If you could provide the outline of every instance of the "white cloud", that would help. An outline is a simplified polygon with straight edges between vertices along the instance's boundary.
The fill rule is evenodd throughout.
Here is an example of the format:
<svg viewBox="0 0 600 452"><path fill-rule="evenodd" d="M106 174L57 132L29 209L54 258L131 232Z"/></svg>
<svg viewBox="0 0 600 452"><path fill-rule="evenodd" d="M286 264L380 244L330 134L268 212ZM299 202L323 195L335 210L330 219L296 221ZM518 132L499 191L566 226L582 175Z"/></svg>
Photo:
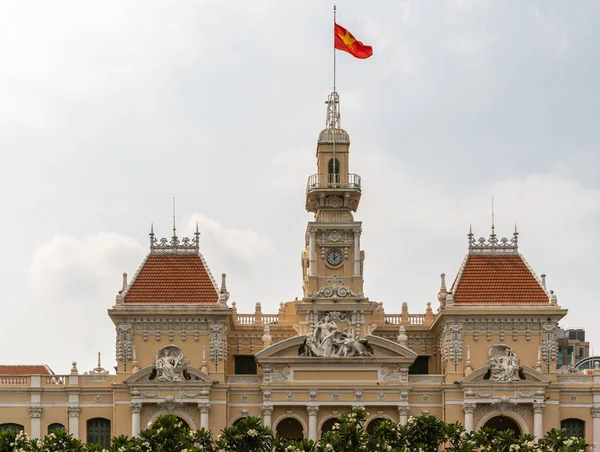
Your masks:
<svg viewBox="0 0 600 452"><path fill-rule="evenodd" d="M130 274L138 267L145 252L142 246L135 240L118 234L101 232L80 238L64 235L55 236L34 251L29 271L29 296L24 303L14 308L16 318L26 318L29 331L35 331L38 342L37 346L27 350L26 362L48 363L56 372L67 372L73 359L78 362L80 371L88 371L96 365L96 352L102 352L104 367L111 369L114 362L114 326L105 311L114 304L114 298L120 288L122 273L130 269ZM18 353L11 353L15 355L2 358L9 362L24 361ZM15 329L22 327L21 323L8 326Z"/></svg>
<svg viewBox="0 0 600 452"><path fill-rule="evenodd" d="M192 215L186 223L189 230L194 229L197 222L199 226L199 229L207 239L202 241L202 248L208 250L208 252L227 257L232 260L241 261L246 264L253 264L257 259L273 256L277 251L272 241L251 230L225 227L215 220L199 213Z"/></svg>

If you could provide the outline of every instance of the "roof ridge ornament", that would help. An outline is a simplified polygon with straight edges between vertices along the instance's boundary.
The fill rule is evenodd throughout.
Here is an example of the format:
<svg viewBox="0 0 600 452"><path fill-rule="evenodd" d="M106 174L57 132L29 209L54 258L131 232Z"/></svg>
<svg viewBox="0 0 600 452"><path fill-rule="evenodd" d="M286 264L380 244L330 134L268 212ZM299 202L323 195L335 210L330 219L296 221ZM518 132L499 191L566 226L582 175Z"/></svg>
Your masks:
<svg viewBox="0 0 600 452"><path fill-rule="evenodd" d="M515 228L511 239L504 237L500 239L496 236L493 226L489 239L487 240L483 237L476 239L470 226L468 237L469 249L469 254L490 255L495 255L518 254L518 236L519 234L515 223Z"/></svg>
<svg viewBox="0 0 600 452"><path fill-rule="evenodd" d="M198 229L198 224L196 224L196 230L194 234L194 238L184 237L180 239L176 235L174 229L174 234L170 240L166 238L157 239L154 233L153 224L151 227L151 231L149 235L150 239L150 254L188 254L199 253L199 241L200 233Z"/></svg>

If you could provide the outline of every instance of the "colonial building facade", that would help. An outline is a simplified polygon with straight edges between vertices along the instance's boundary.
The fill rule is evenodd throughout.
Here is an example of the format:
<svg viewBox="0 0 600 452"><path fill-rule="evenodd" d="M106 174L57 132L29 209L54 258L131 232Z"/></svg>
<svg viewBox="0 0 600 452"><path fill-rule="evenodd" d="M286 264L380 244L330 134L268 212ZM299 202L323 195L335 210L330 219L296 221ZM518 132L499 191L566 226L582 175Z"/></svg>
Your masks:
<svg viewBox="0 0 600 452"><path fill-rule="evenodd" d="M600 370L598 363L582 372L557 373L558 323L566 314L555 294L547 290L544 275L538 278L519 251L519 235L515 229L510 238L497 238L493 226L489 238L477 238L469 232L464 260L451 286L442 273L438 299L422 313L410 313L405 303L400 312L387 313L383 303L370 300L363 290L364 253L361 248L362 222L354 220L361 198L361 177L350 172L349 134L339 127L338 93L329 96L327 124L317 139L317 173L308 178L305 208L315 216L308 224L302 257L303 297L281 303L277 313L263 313L258 302L254 313L242 315L228 299L225 274L218 285L200 251L198 230L192 238L158 239L151 231L149 252L130 281L124 274L122 287L108 313L115 325L117 366L115 375L99 367L81 374L74 363L69 375L55 375L46 366L0 366L0 428L22 429L36 437L62 426L84 441L106 444L112 435L134 435L162 414L175 414L193 428L205 427L216 432L249 415L259 416L281 436L318 439L342 413L354 407L365 407L368 413L368 427L384 419L406 424L408 417L429 413L449 422L462 422L469 431L488 425L541 436L551 428L565 427L593 444L600 445Z"/></svg>

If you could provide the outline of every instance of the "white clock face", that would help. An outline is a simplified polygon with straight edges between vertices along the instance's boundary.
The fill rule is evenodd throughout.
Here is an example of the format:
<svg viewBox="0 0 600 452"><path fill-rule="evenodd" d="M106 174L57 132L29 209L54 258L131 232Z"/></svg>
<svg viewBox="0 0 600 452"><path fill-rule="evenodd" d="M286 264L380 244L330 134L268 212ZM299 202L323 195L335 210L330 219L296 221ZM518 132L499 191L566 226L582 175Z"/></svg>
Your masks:
<svg viewBox="0 0 600 452"><path fill-rule="evenodd" d="M332 266L337 266L341 264L343 259L343 257L341 251L333 249L335 250L333 250L328 251L326 259L327 259L327 263Z"/></svg>

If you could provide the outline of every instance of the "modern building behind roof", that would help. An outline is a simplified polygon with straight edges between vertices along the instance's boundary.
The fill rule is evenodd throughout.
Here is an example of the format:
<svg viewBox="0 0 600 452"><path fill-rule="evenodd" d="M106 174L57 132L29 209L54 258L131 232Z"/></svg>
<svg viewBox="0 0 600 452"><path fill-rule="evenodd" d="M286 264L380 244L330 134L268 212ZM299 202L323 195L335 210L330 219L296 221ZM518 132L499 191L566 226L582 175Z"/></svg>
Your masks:
<svg viewBox="0 0 600 452"><path fill-rule="evenodd" d="M585 339L585 330L580 328L576 329L567 329L559 328L558 335L558 350L557 367L565 369L573 368L579 362L590 356L590 344Z"/></svg>
<svg viewBox="0 0 600 452"><path fill-rule="evenodd" d="M117 373L106 371L99 362L96 368L82 374L75 364L68 375L55 375L46 366L0 366L0 428L22 429L36 437L62 426L84 441L106 444L116 434L134 435L162 414L173 413L193 428L205 427L216 432L246 416L256 415L283 437L317 439L334 424L341 413L360 405L370 413L366 424L385 418L405 424L409 416L431 414L450 422L462 422L469 431L486 426L508 428L539 437L552 428L562 427L600 447L600 369L560 373L559 344L583 343L581 338L562 337L558 325L567 313L547 286L545 276L538 277L520 252L520 236L515 229L507 239L497 236L493 224L490 236L478 239L469 231L465 256L449 291L443 273L437 297L415 313L404 302L399 313L391 311L397 300L371 300L363 290L365 253L361 246L363 223L355 219L363 189L361 177L350 170L350 136L339 125L339 95L334 93L329 97L327 127L319 135L316 153L316 173L308 177L305 208L315 216L307 225L302 256L302 294L299 298L291 291L275 313L263 313L258 302L254 313L238 313L235 303L230 303L224 274L219 287L201 253L198 230L191 239L176 236L159 240L151 230L149 252L130 281L125 274L122 287L108 313L115 325Z"/></svg>

